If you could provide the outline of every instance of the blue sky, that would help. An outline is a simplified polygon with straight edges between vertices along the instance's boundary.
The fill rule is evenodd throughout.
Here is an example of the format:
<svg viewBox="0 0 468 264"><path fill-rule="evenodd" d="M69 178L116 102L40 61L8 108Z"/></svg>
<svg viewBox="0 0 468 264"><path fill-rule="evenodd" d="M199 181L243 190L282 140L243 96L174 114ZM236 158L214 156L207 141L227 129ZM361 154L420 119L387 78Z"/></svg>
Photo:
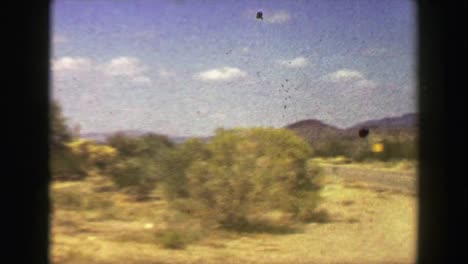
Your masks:
<svg viewBox="0 0 468 264"><path fill-rule="evenodd" d="M83 132L110 132L120 130L142 130L177 136L211 135L217 127L283 126L302 119L317 119L343 128L364 120L392 116L416 111L416 5L408 0L368 1L364 0L256 1L203 0L63 1L53 2L51 75L52 79L52 96L60 102L71 126L79 124ZM257 11L263 11L264 20L254 18Z"/></svg>

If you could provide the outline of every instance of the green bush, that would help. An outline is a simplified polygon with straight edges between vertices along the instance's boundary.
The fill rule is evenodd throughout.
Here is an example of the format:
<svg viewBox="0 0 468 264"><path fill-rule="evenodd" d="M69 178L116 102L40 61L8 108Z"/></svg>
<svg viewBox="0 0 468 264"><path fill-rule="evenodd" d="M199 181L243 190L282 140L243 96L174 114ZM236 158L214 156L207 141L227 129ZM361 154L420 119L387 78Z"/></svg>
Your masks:
<svg viewBox="0 0 468 264"><path fill-rule="evenodd" d="M169 139L165 136L156 134L146 134L142 136L136 137L128 136L124 134L120 133L116 133L107 139L107 143L112 147L118 150L120 157L124 158L128 158L139 157L152 159L157 160L164 158L165 152L173 147L173 145Z"/></svg>
<svg viewBox="0 0 468 264"><path fill-rule="evenodd" d="M159 175L159 171L157 165L154 161L147 158L141 158L138 157L134 158L125 158L116 162L109 170L111 177L117 187L138 198L144 199L154 188L157 182Z"/></svg>
<svg viewBox="0 0 468 264"><path fill-rule="evenodd" d="M372 142L363 142L359 144L354 144L350 151L349 157L358 162L365 161L382 161L386 162L400 160L417 160L417 142L413 139L401 139L389 137L381 140L376 140L375 143L379 142L383 144L384 148L382 152L372 152L371 148Z"/></svg>
<svg viewBox="0 0 468 264"><path fill-rule="evenodd" d="M186 171L191 164L196 161L208 158L210 154L205 144L200 139L190 139L165 154L165 159L161 166L164 185L164 192L167 199L172 200L179 198L188 198Z"/></svg>
<svg viewBox="0 0 468 264"><path fill-rule="evenodd" d="M150 192L154 189L156 185L163 177L168 155L173 147L172 143L164 136L153 134L147 134L140 137L131 137L121 134L117 134L112 136L107 140L108 144L118 150L118 155L113 164L107 168L106 172L110 175L116 185L122 190L138 199L145 199Z"/></svg>
<svg viewBox="0 0 468 264"><path fill-rule="evenodd" d="M78 180L82 179L86 176L86 172L83 168L83 160L82 160L71 152L67 145L72 139L72 134L66 124L66 119L63 115L61 107L55 100L50 103L50 136L49 140L50 152L50 168L52 180Z"/></svg>
<svg viewBox="0 0 468 264"><path fill-rule="evenodd" d="M193 214L208 219L214 219L217 223L230 228L240 227L246 224L248 216L253 213L278 209L293 213L300 219L304 209L311 210L315 207L318 195L311 195L319 190L313 180L318 176L319 171L315 169L308 169L306 162L312 153L312 149L304 140L288 130L268 128L254 128L250 129L217 130L215 137L202 149L207 152L194 159L181 175L185 177L183 181L178 181L177 184L182 184L186 193L186 199L194 203ZM303 199L311 201L306 203Z"/></svg>
<svg viewBox="0 0 468 264"><path fill-rule="evenodd" d="M351 146L351 143L345 140L339 139L331 139L321 143L322 144L316 143L317 147L315 148L315 152L317 156L328 157L332 157L349 155L350 150Z"/></svg>
<svg viewBox="0 0 468 264"><path fill-rule="evenodd" d="M52 178L52 180L80 180L85 178L87 174L83 167L84 162L78 156L73 154L67 147L55 147L51 148L50 155L50 167Z"/></svg>
<svg viewBox="0 0 468 264"><path fill-rule="evenodd" d="M85 192L69 189L68 188L64 190L56 190L51 194L54 207L66 210L77 210L75 211L84 210L92 210L99 209L99 210L111 208L114 204L112 200L104 195L93 194Z"/></svg>
<svg viewBox="0 0 468 264"><path fill-rule="evenodd" d="M200 224L199 220L194 218L189 215L175 211L168 211L167 215L163 216L163 220L165 223L165 228L157 230L154 234L156 241L160 243L163 247L167 248L176 249L183 249L188 245L197 241L198 241L207 235L205 231Z"/></svg>
<svg viewBox="0 0 468 264"><path fill-rule="evenodd" d="M367 161L378 160L382 161L401 160L416 160L418 155L417 150L417 138L401 135L372 134L366 138L327 138L312 143L313 145L316 156L325 157L332 157L343 156L356 161ZM384 143L384 151L377 153L371 151L372 144L377 142Z"/></svg>
<svg viewBox="0 0 468 264"><path fill-rule="evenodd" d="M186 247L187 243L186 239L184 239L184 236L182 231L176 230L171 229L169 230L165 230L157 233L156 235L156 239L160 242L163 247L171 249L182 249Z"/></svg>

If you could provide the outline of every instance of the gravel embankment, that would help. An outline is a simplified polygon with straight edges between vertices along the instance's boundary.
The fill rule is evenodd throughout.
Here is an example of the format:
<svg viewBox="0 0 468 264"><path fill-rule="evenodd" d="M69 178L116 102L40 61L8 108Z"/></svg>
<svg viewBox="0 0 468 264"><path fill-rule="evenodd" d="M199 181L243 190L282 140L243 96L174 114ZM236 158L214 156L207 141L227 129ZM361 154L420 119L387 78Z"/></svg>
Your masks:
<svg viewBox="0 0 468 264"><path fill-rule="evenodd" d="M322 165L325 173L329 175L332 175L348 183L363 182L373 187L403 192L413 194L413 195L417 193L417 175L416 171L412 172L390 171L351 167L343 165Z"/></svg>

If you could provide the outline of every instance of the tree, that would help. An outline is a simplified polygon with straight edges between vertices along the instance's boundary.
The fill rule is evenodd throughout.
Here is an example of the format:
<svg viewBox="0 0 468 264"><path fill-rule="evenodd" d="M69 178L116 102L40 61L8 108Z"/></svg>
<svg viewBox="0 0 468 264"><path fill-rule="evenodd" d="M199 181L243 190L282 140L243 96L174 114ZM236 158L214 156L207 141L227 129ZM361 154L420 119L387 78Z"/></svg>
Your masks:
<svg viewBox="0 0 468 264"><path fill-rule="evenodd" d="M157 183L163 178L164 166L167 154L173 147L173 145L166 136L154 134L148 134L138 137L132 137L119 133L108 138L107 142L112 148L117 150L118 154L113 164L108 171L110 176L119 188L128 190L139 199L144 199L153 190Z"/></svg>
<svg viewBox="0 0 468 264"><path fill-rule="evenodd" d="M51 132L50 143L53 148L59 148L64 147L66 143L72 139L72 135L67 126L66 125L66 120L63 115L62 110L60 106L56 100L51 102L50 114L51 126L50 125Z"/></svg>
<svg viewBox="0 0 468 264"><path fill-rule="evenodd" d="M98 144L92 140L82 139L76 139L66 144L68 147L75 156L80 159L84 170L88 171L93 169L97 169L101 172L105 172L108 166L110 166L117 156L118 153L116 149L110 146L102 144Z"/></svg>
<svg viewBox="0 0 468 264"><path fill-rule="evenodd" d="M51 164L50 162L52 177L54 179L80 179L85 177L86 173L81 166L80 159L75 155L71 151L66 145L72 140L72 135L66 124L66 120L62 113L62 110L58 102L52 100L50 110L50 138L49 142L50 146L50 150Z"/></svg>
<svg viewBox="0 0 468 264"><path fill-rule="evenodd" d="M301 138L289 130L268 128L253 128L249 129L217 130L216 134L206 146L208 154L192 160L192 162L185 171L185 180L187 196L186 202L192 204L196 214L202 217L210 218L227 227L234 227L245 224L249 215L270 210L280 210L290 213L299 218L305 219L305 215L314 209L318 200L318 189L313 180L318 174L317 170L309 170L306 161L313 152L309 145Z"/></svg>
<svg viewBox="0 0 468 264"><path fill-rule="evenodd" d="M186 170L196 161L207 159L209 157L210 153L205 143L204 143L199 139L194 138L186 141L175 148L168 152L163 163L162 172L163 177L165 194L167 199L172 200L179 198L187 198L188 196Z"/></svg>

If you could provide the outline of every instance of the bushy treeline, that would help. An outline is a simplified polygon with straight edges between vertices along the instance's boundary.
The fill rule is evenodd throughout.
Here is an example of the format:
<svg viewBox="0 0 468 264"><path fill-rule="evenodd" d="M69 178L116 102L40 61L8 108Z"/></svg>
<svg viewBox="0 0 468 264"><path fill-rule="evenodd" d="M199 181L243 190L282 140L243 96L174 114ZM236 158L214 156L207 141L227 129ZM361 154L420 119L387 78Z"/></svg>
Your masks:
<svg viewBox="0 0 468 264"><path fill-rule="evenodd" d="M312 154L312 149L305 141L288 130L268 128L217 130L216 135L207 143L197 139L191 139L177 146L170 143L164 136L148 135L140 137L127 137L119 134L108 139L108 144L119 152L107 173L120 188L131 187L142 198L160 184L164 192L165 197L175 209L185 213L225 227L237 228L250 224L248 219L273 210L280 210L296 219L306 221L311 219L319 197L319 185L315 182L320 170L307 162Z"/></svg>
<svg viewBox="0 0 468 264"><path fill-rule="evenodd" d="M217 130L216 134L208 144L195 139L187 141L174 150L167 162L165 188L167 196L174 206L180 210L215 222L224 226L237 228L248 224L249 218L273 210L279 210L289 214L294 218L306 221L312 218L314 210L319 198L318 193L319 187L315 181L320 172L317 167L307 166L307 161L312 153L310 146L302 139L290 131L284 129L262 128Z"/></svg>
<svg viewBox="0 0 468 264"><path fill-rule="evenodd" d="M166 136L152 134L134 137L121 134L116 134L108 138L105 144L99 144L90 140L75 138L68 132L59 108L55 105L52 123L52 134L51 147L54 179L77 178L81 179L95 173L111 178L117 187L138 199L145 199L158 185L164 192L164 196L172 207L183 213L203 219L205 223L231 228L243 228L257 217L273 210L280 211L292 219L306 221L311 219L319 199L318 168L307 162L313 154L311 147L301 138L288 129L260 128L238 129L218 129L214 137L207 143L195 138L175 146Z"/></svg>
<svg viewBox="0 0 468 264"><path fill-rule="evenodd" d="M50 163L50 168L52 176L54 180L63 179L81 179L85 177L86 172L82 166L82 162L80 158L72 153L71 149L66 145L72 141L72 133L66 125L66 121L62 113L62 110L56 101L52 101L50 108L50 134L49 141Z"/></svg>
<svg viewBox="0 0 468 264"><path fill-rule="evenodd" d="M155 188L157 183L162 181L166 161L170 151L174 148L173 143L165 136L153 134L148 134L138 137L131 137L121 134L116 134L107 139L107 144L111 147L117 150L117 155L104 173L110 176L118 187L135 196L139 199L144 199Z"/></svg>
<svg viewBox="0 0 468 264"><path fill-rule="evenodd" d="M343 156L355 161L377 160L378 161L405 160L415 160L418 158L417 147L417 139L406 138L386 137L379 139L336 139L328 140L314 144L314 148L316 156L329 157ZM373 150L374 144L381 144L383 147L382 151L377 151Z"/></svg>

